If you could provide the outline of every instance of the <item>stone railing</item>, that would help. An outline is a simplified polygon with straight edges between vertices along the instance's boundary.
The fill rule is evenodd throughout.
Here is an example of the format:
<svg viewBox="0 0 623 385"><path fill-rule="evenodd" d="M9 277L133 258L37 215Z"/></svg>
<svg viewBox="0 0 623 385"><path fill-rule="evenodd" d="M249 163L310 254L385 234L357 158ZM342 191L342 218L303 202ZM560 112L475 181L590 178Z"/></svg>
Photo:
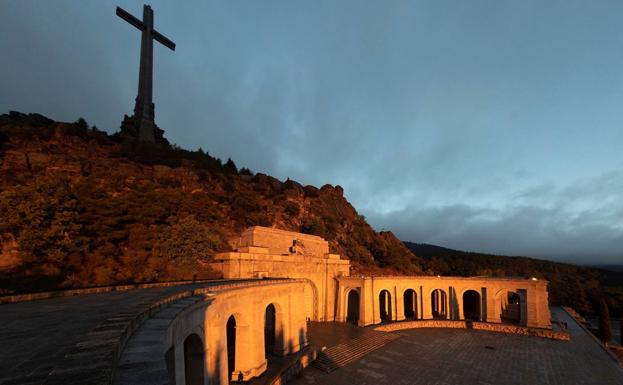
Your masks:
<svg viewBox="0 0 623 385"><path fill-rule="evenodd" d="M566 332L547 329L525 327L516 325L493 323L478 322L451 320L417 320L415 321L409 321L395 322L375 327L374 330L388 332L400 330L422 328L442 328L465 329L470 329L515 334L534 336L558 340L570 340L570 335Z"/></svg>
<svg viewBox="0 0 623 385"><path fill-rule="evenodd" d="M226 280L190 280L186 281L177 281L150 283L139 283L122 285L110 286L93 287L74 289L32 293L0 296L0 304L12 303L29 301L61 297L110 292L115 291L124 291L141 288L152 288L176 286L182 285L193 284L212 283Z"/></svg>

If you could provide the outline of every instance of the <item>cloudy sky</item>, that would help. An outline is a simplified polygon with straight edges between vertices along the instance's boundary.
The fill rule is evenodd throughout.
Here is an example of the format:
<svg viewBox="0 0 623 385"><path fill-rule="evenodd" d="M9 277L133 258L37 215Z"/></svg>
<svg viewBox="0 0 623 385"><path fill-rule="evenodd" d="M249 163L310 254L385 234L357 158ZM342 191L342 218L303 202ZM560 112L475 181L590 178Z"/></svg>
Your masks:
<svg viewBox="0 0 623 385"><path fill-rule="evenodd" d="M622 263L623 254L623 1L364 1L332 0L296 1L175 1L153 1L156 29L177 43L176 52L155 44L154 93L157 120L169 140L191 150L200 147L221 158L232 157L239 166L317 186L327 183L343 185L347 197L377 230L393 230L401 239L467 250L529 256L591 264ZM115 15L116 4L139 17L142 13L141 2L1 0L0 5L0 111L39 112L58 120L75 121L79 116L111 133L118 129L123 113L131 113L136 95L140 32Z"/></svg>

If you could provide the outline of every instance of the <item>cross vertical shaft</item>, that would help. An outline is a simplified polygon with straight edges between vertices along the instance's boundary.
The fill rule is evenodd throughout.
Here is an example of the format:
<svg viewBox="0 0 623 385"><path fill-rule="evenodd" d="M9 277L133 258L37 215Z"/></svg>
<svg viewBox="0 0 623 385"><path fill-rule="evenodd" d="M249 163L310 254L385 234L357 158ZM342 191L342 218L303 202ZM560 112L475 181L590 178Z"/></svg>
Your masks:
<svg viewBox="0 0 623 385"><path fill-rule="evenodd" d="M154 143L156 142L156 132L157 128L154 121L155 115L155 107L152 99L153 89L153 40L156 40L171 50L175 50L175 43L174 43L154 29L154 14L152 8L148 5L144 5L143 10L143 21L140 20L119 7L115 10L117 15L141 31L141 45L139 71L138 92L135 101L133 124L134 128L138 133L137 137L139 141Z"/></svg>
<svg viewBox="0 0 623 385"><path fill-rule="evenodd" d="M135 120L139 130L139 141L155 143L155 132L154 123L155 107L152 100L153 80L153 39L152 35L153 27L153 11L149 5L144 5L143 12L143 23L144 27L141 36L141 44L138 89L134 111Z"/></svg>

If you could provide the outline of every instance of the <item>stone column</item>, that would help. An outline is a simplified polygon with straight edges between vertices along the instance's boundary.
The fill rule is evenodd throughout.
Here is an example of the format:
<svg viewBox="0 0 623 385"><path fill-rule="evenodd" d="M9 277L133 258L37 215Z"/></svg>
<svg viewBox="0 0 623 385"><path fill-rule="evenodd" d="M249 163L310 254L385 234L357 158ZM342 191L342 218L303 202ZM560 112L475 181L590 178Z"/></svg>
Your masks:
<svg viewBox="0 0 623 385"><path fill-rule="evenodd" d="M528 298L527 291L524 289L519 289L517 291L520 298L520 325L525 326L527 326L529 321L528 314ZM534 317L534 315L531 316Z"/></svg>
<svg viewBox="0 0 623 385"><path fill-rule="evenodd" d="M481 310L480 314L482 322L487 322L488 318L487 294L487 290L484 286L481 289Z"/></svg>
<svg viewBox="0 0 623 385"><path fill-rule="evenodd" d="M375 320L374 317L375 312L374 299L373 282L371 278L367 278L362 280L363 281L360 299L360 325L363 326L373 324Z"/></svg>
<svg viewBox="0 0 623 385"><path fill-rule="evenodd" d="M457 313L459 314L456 314L454 319L459 320L463 320L465 319L464 314L464 308L463 297L461 296L457 296L456 299L456 303Z"/></svg>
<svg viewBox="0 0 623 385"><path fill-rule="evenodd" d="M344 296L346 295L346 291L339 280L336 287L337 295L337 307L336 305L337 312L335 315L335 320L338 322L346 322L346 318L348 299Z"/></svg>
<svg viewBox="0 0 623 385"><path fill-rule="evenodd" d="M420 319L424 319L424 301L423 290L422 286L419 286L418 305L418 314L419 314L418 318Z"/></svg>
<svg viewBox="0 0 623 385"><path fill-rule="evenodd" d="M395 309L396 316L394 319L399 321L405 319L404 310L404 288L400 288L396 286L394 286L395 298L396 298L395 302L396 304Z"/></svg>
<svg viewBox="0 0 623 385"><path fill-rule="evenodd" d="M432 297L430 293L429 294L427 288L423 288L422 297L422 318L425 319L432 319L432 301L431 303Z"/></svg>
<svg viewBox="0 0 623 385"><path fill-rule="evenodd" d="M491 322L500 323L501 321L500 315L501 313L501 304L498 298L496 298L496 291L492 288L487 288L486 308L487 312L487 322Z"/></svg>
<svg viewBox="0 0 623 385"><path fill-rule="evenodd" d="M232 377L241 379L243 381L247 381L254 377L258 376L266 370L266 362L264 349L263 328L263 322L243 323L237 320L236 327L236 367ZM248 314L246 320L251 318L252 314Z"/></svg>

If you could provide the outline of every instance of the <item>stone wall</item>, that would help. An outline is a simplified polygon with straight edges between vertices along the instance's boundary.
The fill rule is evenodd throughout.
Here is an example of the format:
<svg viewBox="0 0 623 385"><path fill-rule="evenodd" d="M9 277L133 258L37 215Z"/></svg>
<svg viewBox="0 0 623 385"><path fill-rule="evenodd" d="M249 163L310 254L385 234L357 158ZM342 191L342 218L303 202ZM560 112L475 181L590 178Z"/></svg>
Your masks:
<svg viewBox="0 0 623 385"><path fill-rule="evenodd" d="M476 322L469 323L464 321L438 320L419 320L417 321L408 321L391 323L375 327L374 330L388 332L410 329L421 328L444 328L467 329L481 330L513 334L527 335L559 340L570 340L569 334L562 331L554 331L549 329L531 328L513 325Z"/></svg>
<svg viewBox="0 0 623 385"><path fill-rule="evenodd" d="M203 302L184 310L169 326L161 348L164 357L166 351L172 351L175 368L176 383L185 384L184 372L185 358L184 344L187 338L194 334L200 338L204 347L204 363L205 377L209 383L229 384L228 371L228 353L227 324L231 316L235 319L235 368L232 377L243 381L247 381L262 374L268 368L265 355L264 334L266 308L271 304L276 308L275 349L276 354L286 355L298 352L308 344L306 315L303 298L308 281L302 280L273 281L258 282L251 286L212 288Z"/></svg>

